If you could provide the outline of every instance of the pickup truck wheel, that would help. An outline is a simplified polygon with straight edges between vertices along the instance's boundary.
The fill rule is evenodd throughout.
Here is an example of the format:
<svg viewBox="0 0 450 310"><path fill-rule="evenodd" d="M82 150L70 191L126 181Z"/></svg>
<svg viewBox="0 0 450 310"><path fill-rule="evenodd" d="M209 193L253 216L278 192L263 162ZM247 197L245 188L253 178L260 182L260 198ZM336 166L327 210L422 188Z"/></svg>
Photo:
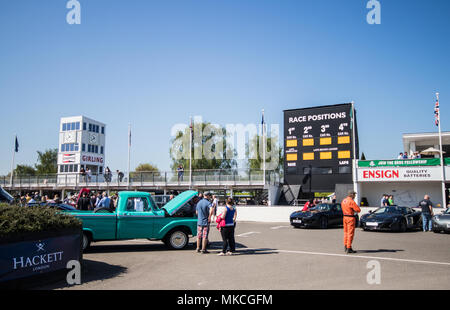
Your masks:
<svg viewBox="0 0 450 310"><path fill-rule="evenodd" d="M188 244L189 240L189 238L185 231L179 230L174 230L169 233L166 237L164 241L164 242L169 248L177 250L185 248Z"/></svg>
<svg viewBox="0 0 450 310"><path fill-rule="evenodd" d="M84 251L90 247L91 239L90 235L84 232L83 231L82 246L82 250Z"/></svg>

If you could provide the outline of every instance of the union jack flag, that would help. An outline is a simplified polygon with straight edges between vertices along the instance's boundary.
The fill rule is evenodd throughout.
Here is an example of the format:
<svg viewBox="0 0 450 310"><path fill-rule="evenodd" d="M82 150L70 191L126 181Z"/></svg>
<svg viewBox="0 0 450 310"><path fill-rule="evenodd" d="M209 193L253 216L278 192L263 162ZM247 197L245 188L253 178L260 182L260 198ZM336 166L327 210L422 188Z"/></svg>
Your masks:
<svg viewBox="0 0 450 310"><path fill-rule="evenodd" d="M435 125L438 126L439 124L439 102L437 99L435 106L434 112L435 116Z"/></svg>

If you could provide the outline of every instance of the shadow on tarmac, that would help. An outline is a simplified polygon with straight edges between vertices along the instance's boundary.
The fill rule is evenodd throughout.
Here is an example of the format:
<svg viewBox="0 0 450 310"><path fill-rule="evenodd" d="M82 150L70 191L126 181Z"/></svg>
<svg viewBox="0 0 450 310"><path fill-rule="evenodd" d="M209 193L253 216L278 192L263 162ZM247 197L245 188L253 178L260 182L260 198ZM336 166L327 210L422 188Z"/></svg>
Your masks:
<svg viewBox="0 0 450 310"><path fill-rule="evenodd" d="M82 284L88 283L90 282L110 279L119 276L127 271L127 268L119 265L113 265L102 262L84 259L83 259L82 263L81 272L81 280ZM68 270L64 273L64 279L57 282L42 286L42 282L40 285L29 289L44 290L50 290L71 287L73 286L67 284L65 277Z"/></svg>
<svg viewBox="0 0 450 310"><path fill-rule="evenodd" d="M244 245L240 243L235 243L236 251L233 255L233 256L244 255L253 255L272 254L280 254L274 249L265 248L257 249L249 249ZM208 250L217 250L217 252L213 252L211 253L218 254L222 249L222 242L220 241L216 241L212 242L209 242L208 246Z"/></svg>
<svg viewBox="0 0 450 310"><path fill-rule="evenodd" d="M357 252L358 254L361 253L391 253L402 252L405 250L399 249L396 250L392 249L387 249L369 250L359 250L358 248Z"/></svg>

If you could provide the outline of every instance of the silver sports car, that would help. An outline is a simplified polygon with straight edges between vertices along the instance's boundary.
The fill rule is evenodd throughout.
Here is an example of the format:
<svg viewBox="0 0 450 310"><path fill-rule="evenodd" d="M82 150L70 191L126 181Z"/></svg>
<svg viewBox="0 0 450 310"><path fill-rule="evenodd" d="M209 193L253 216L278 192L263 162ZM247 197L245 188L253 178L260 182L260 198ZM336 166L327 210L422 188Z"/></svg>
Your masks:
<svg viewBox="0 0 450 310"><path fill-rule="evenodd" d="M446 232L450 232L450 207L440 214L436 215L433 216L432 221L432 230L437 233L442 231Z"/></svg>

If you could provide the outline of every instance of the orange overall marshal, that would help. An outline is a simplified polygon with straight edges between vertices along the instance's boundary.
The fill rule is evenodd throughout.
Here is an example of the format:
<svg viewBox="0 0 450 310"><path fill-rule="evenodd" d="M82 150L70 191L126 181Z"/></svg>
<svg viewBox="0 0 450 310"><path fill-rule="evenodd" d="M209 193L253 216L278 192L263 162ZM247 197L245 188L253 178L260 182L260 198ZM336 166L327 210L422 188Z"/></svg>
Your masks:
<svg viewBox="0 0 450 310"><path fill-rule="evenodd" d="M354 237L354 233L356 224L356 213L362 212L354 200L357 194L353 191L350 191L347 197L342 201L341 205L343 213L344 239L345 253L357 253L352 248L352 242Z"/></svg>

